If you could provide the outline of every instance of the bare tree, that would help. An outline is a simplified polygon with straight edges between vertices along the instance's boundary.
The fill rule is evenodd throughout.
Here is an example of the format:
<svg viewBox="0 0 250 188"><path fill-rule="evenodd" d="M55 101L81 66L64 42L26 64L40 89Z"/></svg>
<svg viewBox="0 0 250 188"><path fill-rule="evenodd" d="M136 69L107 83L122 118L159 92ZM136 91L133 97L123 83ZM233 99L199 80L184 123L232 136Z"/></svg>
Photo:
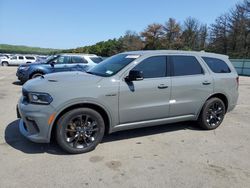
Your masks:
<svg viewBox="0 0 250 188"><path fill-rule="evenodd" d="M161 41L163 34L163 26L160 24L159 24L153 23L155 24L150 24L142 33L141 31L141 36L143 37L145 44L145 49L157 49L162 47L161 42Z"/></svg>
<svg viewBox="0 0 250 188"><path fill-rule="evenodd" d="M169 18L169 19L165 24L163 27L164 33L164 47L168 48L169 49L177 49L181 48L182 44L181 37L181 27L176 21L174 18Z"/></svg>
<svg viewBox="0 0 250 188"><path fill-rule="evenodd" d="M120 40L122 43L122 47L124 51L128 51L139 50L143 49L144 45L142 40L141 38L136 32L132 31L126 31L125 35L124 36L120 38Z"/></svg>
<svg viewBox="0 0 250 188"><path fill-rule="evenodd" d="M184 23L182 37L183 42L184 44L184 48L191 50L199 49L198 48L198 44L199 26L199 21L197 19L190 17L184 21Z"/></svg>
<svg viewBox="0 0 250 188"><path fill-rule="evenodd" d="M210 46L209 44L210 50L220 53L227 54L228 48L228 34L229 30L228 25L228 16L227 14L223 14L216 19L214 24L211 25L210 32Z"/></svg>

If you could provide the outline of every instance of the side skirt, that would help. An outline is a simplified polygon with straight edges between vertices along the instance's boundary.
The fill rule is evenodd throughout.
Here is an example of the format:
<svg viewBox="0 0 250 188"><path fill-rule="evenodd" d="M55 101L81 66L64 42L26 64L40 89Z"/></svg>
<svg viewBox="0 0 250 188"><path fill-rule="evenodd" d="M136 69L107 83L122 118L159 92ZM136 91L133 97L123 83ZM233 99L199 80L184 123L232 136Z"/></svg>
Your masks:
<svg viewBox="0 0 250 188"><path fill-rule="evenodd" d="M165 124L174 123L183 121L196 120L196 116L194 115L182 115L184 116L173 117L158 119L154 120L150 120L137 122L128 123L116 125L115 128L114 126L110 132L110 133L118 131L131 129L144 127L160 125Z"/></svg>

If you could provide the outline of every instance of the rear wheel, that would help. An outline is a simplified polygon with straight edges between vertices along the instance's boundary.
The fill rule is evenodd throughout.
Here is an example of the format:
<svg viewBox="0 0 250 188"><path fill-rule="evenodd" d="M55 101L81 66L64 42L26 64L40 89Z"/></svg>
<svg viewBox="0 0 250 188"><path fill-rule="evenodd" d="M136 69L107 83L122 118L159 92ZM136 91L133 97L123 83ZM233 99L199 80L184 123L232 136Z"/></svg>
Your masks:
<svg viewBox="0 0 250 188"><path fill-rule="evenodd" d="M3 61L2 64L2 66L9 66L9 63L5 61Z"/></svg>
<svg viewBox="0 0 250 188"><path fill-rule="evenodd" d="M70 111L63 115L58 121L56 129L56 139L60 147L67 152L76 154L80 153L84 153L93 150L101 141L103 137L105 128L104 121L101 115L96 111L92 109L86 108L79 108Z"/></svg>
<svg viewBox="0 0 250 188"><path fill-rule="evenodd" d="M217 98L212 98L208 100L207 100L203 107L199 117L198 122L201 127L202 128L206 130L212 130L217 128L222 122L224 118L226 111L224 102L221 99Z"/></svg>

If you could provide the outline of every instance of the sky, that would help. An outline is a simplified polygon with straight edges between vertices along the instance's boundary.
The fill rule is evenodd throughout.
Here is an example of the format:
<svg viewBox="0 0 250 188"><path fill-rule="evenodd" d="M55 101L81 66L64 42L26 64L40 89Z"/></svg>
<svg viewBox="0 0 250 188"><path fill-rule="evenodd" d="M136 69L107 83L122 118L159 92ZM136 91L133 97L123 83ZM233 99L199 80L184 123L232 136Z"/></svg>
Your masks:
<svg viewBox="0 0 250 188"><path fill-rule="evenodd" d="M187 17L193 17L204 23L209 24L213 23L216 18L222 14L228 12L239 0L0 0L0 44L10 44L63 49L95 44L97 42L120 37L128 30L139 32L143 31L149 23L159 23L163 24L171 17L175 18L178 22L182 23Z"/></svg>

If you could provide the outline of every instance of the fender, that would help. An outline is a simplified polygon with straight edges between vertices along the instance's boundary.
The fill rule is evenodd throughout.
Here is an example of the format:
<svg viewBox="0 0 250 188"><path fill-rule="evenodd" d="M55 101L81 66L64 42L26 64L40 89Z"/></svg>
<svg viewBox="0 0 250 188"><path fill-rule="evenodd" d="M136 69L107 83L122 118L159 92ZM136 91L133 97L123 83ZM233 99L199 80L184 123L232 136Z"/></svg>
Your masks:
<svg viewBox="0 0 250 188"><path fill-rule="evenodd" d="M61 105L56 109L55 108L56 113L54 118L50 125L50 128L48 132L48 136L47 138L51 139L51 134L52 130L55 125L55 123L61 113L66 109L72 106L79 104L92 104L100 107L107 113L110 124L109 125L109 130L111 131L112 128L115 124L114 119L111 118L114 117L110 114L112 114L110 109L109 109L104 105L100 102L94 98L75 98L77 99L73 99L66 102Z"/></svg>

